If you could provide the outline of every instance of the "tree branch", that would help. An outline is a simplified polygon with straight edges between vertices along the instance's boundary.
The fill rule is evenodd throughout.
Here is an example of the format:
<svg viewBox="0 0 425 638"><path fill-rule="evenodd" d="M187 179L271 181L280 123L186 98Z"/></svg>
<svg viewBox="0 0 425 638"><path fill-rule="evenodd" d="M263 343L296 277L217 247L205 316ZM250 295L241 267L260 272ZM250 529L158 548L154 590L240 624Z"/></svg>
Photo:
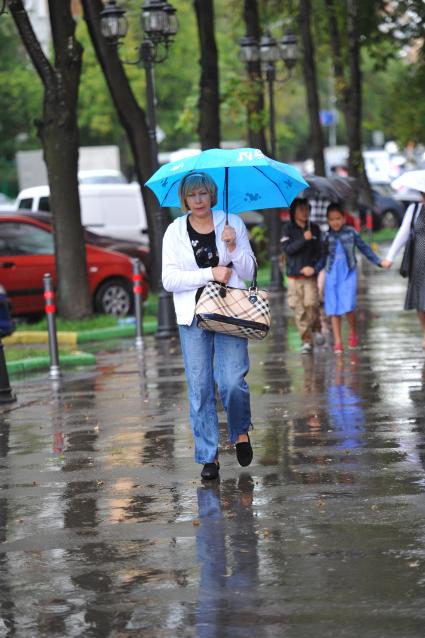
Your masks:
<svg viewBox="0 0 425 638"><path fill-rule="evenodd" d="M57 68L63 68L64 65L75 64L80 65L81 61L82 48L79 42L75 38L75 32L76 24L69 9L70 4L70 0L48 0L52 36L55 54L55 60Z"/></svg>
<svg viewBox="0 0 425 638"><path fill-rule="evenodd" d="M26 10L23 4L22 0L8 0L8 6L17 29L27 52L41 80L46 87L51 87L55 80L55 73L53 68L43 51L33 29Z"/></svg>
<svg viewBox="0 0 425 638"><path fill-rule="evenodd" d="M325 0L325 3L327 11L332 57L337 90L340 96L347 106L349 99L349 88L344 73L343 54L341 42L341 37L336 14L336 8L334 0Z"/></svg>

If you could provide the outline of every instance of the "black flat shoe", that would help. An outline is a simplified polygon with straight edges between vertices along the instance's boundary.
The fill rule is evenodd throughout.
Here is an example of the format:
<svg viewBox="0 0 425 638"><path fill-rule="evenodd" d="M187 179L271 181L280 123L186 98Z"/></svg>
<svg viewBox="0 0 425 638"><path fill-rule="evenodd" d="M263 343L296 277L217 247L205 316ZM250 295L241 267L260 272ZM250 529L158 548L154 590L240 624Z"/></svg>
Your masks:
<svg viewBox="0 0 425 638"><path fill-rule="evenodd" d="M219 463L211 462L213 463L208 463L204 464L203 470L201 471L201 475L202 479L206 480L210 480L217 479L219 475L219 471L220 467Z"/></svg>
<svg viewBox="0 0 425 638"><path fill-rule="evenodd" d="M253 452L252 447L250 441L249 435L247 433L248 440L249 441L245 442L236 443L236 451L237 459L240 465L244 467L249 466L253 458Z"/></svg>

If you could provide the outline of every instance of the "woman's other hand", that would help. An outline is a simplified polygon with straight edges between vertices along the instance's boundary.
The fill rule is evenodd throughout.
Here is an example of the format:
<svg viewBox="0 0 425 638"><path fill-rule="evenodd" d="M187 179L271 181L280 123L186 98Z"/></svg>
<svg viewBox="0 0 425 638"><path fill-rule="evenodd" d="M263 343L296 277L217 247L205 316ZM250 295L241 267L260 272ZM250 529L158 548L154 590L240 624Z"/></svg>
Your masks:
<svg viewBox="0 0 425 638"><path fill-rule="evenodd" d="M308 241L312 240L313 236L311 230L306 230L304 233L304 238L307 242Z"/></svg>
<svg viewBox="0 0 425 638"><path fill-rule="evenodd" d="M229 268L225 266L217 266L212 268L212 272L214 280L215 281L226 284L229 280L232 272L231 268Z"/></svg>
<svg viewBox="0 0 425 638"><path fill-rule="evenodd" d="M221 237L221 239L226 245L228 250L231 252L236 248L236 232L234 228L227 224L224 227Z"/></svg>

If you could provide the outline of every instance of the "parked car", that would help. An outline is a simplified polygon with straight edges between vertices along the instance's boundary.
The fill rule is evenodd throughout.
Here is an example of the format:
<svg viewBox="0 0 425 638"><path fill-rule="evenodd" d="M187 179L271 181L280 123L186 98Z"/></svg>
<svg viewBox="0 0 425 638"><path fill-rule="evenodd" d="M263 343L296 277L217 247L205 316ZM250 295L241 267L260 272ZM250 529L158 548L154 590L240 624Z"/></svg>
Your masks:
<svg viewBox="0 0 425 638"><path fill-rule="evenodd" d="M41 314L44 309L43 286L43 275L50 272L56 285L56 280L53 237L51 225L28 216L16 214L0 216L0 282L6 289L12 304L12 312L13 316ZM89 287L93 300L93 307L96 312L121 316L125 316L133 310L132 273L132 264L130 259L124 255L86 243L86 250ZM148 290L146 277L142 275L142 296L146 298Z"/></svg>
<svg viewBox="0 0 425 638"><path fill-rule="evenodd" d="M381 195L385 195L391 197L399 202L403 204L406 209L412 203L416 203L421 201L421 197L420 192L415 190L404 187L397 190L393 188L390 183L386 182L382 182L378 183L374 183L373 186L374 190L377 190Z"/></svg>
<svg viewBox="0 0 425 638"><path fill-rule="evenodd" d="M136 238L141 242L148 244L147 218L139 184L133 183L80 183L79 190L82 224L93 232L132 241ZM50 191L48 184L24 189L18 194L14 209L51 212Z"/></svg>
<svg viewBox="0 0 425 638"><path fill-rule="evenodd" d="M405 208L401 202L390 196L382 194L376 188L372 188L373 200L374 205L372 213L373 223L373 229L378 230L382 228L398 228L401 224L405 212ZM359 210L363 224L367 208L363 203L359 203Z"/></svg>
<svg viewBox="0 0 425 638"><path fill-rule="evenodd" d="M86 242L109 250L122 253L131 258L136 258L140 259L142 272L146 277L149 282L151 263L151 255L149 247L136 241L133 241L97 234L86 229L84 230ZM48 224L52 224L52 213L41 211L33 211L19 210L19 215L31 218ZM17 211L10 209L7 211L0 211L0 217L2 214L15 215Z"/></svg>

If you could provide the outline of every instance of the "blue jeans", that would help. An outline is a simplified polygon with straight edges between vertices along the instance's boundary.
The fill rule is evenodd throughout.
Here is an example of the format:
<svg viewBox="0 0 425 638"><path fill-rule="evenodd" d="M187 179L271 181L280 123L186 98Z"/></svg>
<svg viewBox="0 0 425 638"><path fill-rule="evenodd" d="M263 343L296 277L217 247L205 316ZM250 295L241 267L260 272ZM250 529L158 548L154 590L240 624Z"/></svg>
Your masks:
<svg viewBox="0 0 425 638"><path fill-rule="evenodd" d="M251 426L251 418L249 389L244 377L248 373L249 364L247 339L213 332L198 328L195 318L190 326L179 325L179 330L188 386L188 392L190 408L190 421L195 442L195 461L202 464L213 462L218 453L219 430L215 392L215 382L217 385L221 401L226 412L229 437L231 442L235 443L239 434L246 433Z"/></svg>

